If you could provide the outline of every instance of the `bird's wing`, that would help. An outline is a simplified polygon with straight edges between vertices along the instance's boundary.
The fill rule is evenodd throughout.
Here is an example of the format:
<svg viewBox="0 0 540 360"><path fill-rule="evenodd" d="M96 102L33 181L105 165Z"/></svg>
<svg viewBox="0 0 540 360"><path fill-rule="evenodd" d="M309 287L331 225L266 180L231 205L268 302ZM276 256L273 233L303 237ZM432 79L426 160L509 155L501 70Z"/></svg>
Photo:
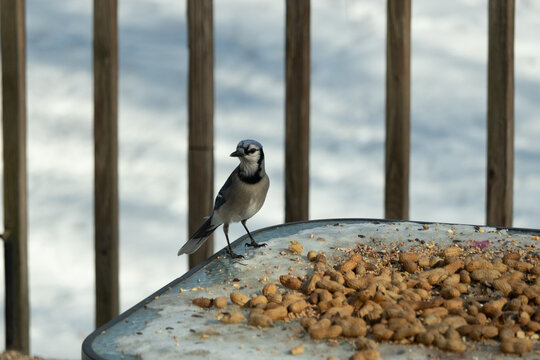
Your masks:
<svg viewBox="0 0 540 360"><path fill-rule="evenodd" d="M226 195L227 191L231 186L233 183L233 179L236 174L238 170L238 168L236 168L231 174L228 178L225 183L219 191L217 196L216 197L214 207L214 211L220 208L226 201Z"/></svg>

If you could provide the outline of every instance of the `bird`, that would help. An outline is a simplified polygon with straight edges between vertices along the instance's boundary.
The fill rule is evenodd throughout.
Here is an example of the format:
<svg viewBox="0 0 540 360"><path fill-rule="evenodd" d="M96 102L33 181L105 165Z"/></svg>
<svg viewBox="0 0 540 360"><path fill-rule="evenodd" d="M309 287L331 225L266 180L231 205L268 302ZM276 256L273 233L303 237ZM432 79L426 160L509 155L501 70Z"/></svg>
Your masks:
<svg viewBox="0 0 540 360"><path fill-rule="evenodd" d="M232 250L228 236L229 224L240 222L243 226L252 242L244 244L256 248L267 245L256 243L246 225L246 221L256 214L263 206L270 184L269 178L265 171L264 153L262 145L257 140L247 139L239 142L235 151L230 154L231 157L237 157L240 163L229 176L216 197L212 213L201 226L179 250L178 255L194 253L222 223L228 246L227 250L232 258L244 258Z"/></svg>

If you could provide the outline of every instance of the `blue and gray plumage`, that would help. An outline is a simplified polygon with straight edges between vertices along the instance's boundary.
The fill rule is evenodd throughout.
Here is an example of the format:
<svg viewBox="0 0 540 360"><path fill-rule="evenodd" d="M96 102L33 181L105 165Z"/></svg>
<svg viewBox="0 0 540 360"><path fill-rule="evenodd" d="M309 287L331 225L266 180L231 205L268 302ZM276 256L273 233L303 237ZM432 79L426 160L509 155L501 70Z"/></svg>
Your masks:
<svg viewBox="0 0 540 360"><path fill-rule="evenodd" d="M252 241L245 246L259 247L266 245L256 243L246 226L246 221L258 212L264 203L269 186L269 179L265 171L263 149L261 144L254 140L243 140L238 143L236 150L230 156L239 158L240 163L228 178L216 197L212 214L178 252L178 255L194 253L222 223L228 246L228 251L232 257L242 257L233 252L229 242L228 231L230 223L241 222Z"/></svg>

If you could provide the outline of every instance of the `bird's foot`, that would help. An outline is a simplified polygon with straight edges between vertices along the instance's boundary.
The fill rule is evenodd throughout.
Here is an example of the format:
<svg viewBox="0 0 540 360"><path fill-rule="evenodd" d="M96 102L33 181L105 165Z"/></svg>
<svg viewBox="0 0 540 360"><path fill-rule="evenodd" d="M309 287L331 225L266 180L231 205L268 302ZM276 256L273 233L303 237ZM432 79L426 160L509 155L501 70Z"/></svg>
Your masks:
<svg viewBox="0 0 540 360"><path fill-rule="evenodd" d="M227 250L227 251L231 257L231 258L236 259L240 258L244 258L244 256L237 254L230 249Z"/></svg>
<svg viewBox="0 0 540 360"><path fill-rule="evenodd" d="M258 243L253 240L249 243L245 243L245 246L248 247L252 247L257 248L266 246L266 243Z"/></svg>

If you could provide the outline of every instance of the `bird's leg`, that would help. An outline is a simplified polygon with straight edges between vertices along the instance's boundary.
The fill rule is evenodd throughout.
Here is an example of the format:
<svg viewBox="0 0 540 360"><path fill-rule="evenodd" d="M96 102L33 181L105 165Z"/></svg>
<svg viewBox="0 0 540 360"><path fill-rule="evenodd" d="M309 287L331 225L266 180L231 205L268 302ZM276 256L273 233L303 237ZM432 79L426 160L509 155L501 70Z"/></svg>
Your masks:
<svg viewBox="0 0 540 360"><path fill-rule="evenodd" d="M246 243L245 246L255 247L256 248L264 246L266 246L265 242L260 244L256 242L255 241L253 238L246 225L246 221L248 220L242 220L241 222L251 240L251 242L250 243Z"/></svg>
<svg viewBox="0 0 540 360"><path fill-rule="evenodd" d="M228 234L229 224L225 223L223 226L223 228L226 238L228 246L228 252L232 258L244 258L244 256L237 254L232 250L229 240Z"/></svg>

